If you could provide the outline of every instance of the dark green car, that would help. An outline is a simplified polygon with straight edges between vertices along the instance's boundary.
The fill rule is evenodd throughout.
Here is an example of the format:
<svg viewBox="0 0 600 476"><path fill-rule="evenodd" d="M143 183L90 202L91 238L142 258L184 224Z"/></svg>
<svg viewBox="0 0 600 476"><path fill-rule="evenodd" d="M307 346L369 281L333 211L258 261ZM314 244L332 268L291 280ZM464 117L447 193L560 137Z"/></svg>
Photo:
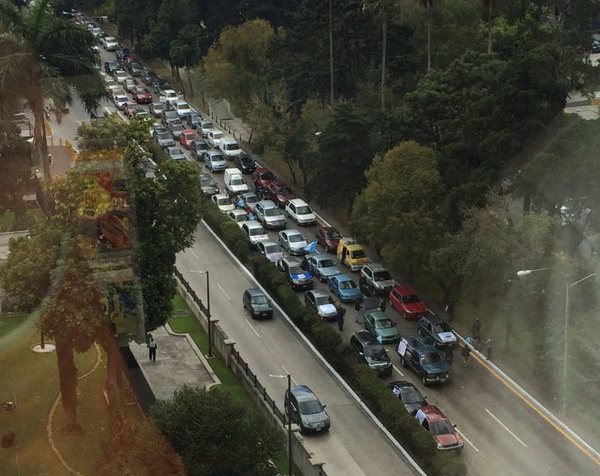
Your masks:
<svg viewBox="0 0 600 476"><path fill-rule="evenodd" d="M385 313L378 309L374 309L364 313L364 317L363 317L365 329L366 329L376 336L378 341L383 344L394 343L399 339L400 335L398 330L389 318L385 314Z"/></svg>

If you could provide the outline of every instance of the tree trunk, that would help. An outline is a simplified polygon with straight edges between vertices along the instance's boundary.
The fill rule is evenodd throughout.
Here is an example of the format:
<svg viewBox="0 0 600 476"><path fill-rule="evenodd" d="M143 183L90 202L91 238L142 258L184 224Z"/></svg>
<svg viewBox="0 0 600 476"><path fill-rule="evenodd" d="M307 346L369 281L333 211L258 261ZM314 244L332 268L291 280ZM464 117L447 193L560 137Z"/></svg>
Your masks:
<svg viewBox="0 0 600 476"><path fill-rule="evenodd" d="M42 100L33 102L31 105L31 109L34 116L34 156L36 160L36 163L42 164L43 172L43 176L46 181L51 178L50 165L48 157L48 148L46 140L44 101Z"/></svg>
<svg viewBox="0 0 600 476"><path fill-rule="evenodd" d="M430 6L430 1L432 0L427 0L426 8L427 12L427 71L431 71L431 29Z"/></svg>
<svg viewBox="0 0 600 476"><path fill-rule="evenodd" d="M107 374L106 387L109 403L109 411L112 417L117 417L121 414L121 410L123 406L122 397L122 388L127 384L122 379L123 365L122 358L112 333L111 326L107 323L98 332L98 341L105 352L107 357Z"/></svg>
<svg viewBox="0 0 600 476"><path fill-rule="evenodd" d="M329 41L330 79L330 103L333 107L334 101L335 90L334 87L334 70L333 47L333 19L332 4L332 0L329 0Z"/></svg>
<svg viewBox="0 0 600 476"><path fill-rule="evenodd" d="M74 351L72 343L68 338L56 336L55 340L59 374L60 388L63 407L65 412L66 424L63 431L67 433L81 433L82 429L78 423L76 410L77 404L77 396L76 392L77 386L77 369L74 362Z"/></svg>
<svg viewBox="0 0 600 476"><path fill-rule="evenodd" d="M492 52L492 16L493 4L493 0L488 0L488 16L487 20L488 26L488 39L487 52L490 53Z"/></svg>
<svg viewBox="0 0 600 476"><path fill-rule="evenodd" d="M292 177L292 180L294 185L297 184L297 180L295 171L293 167L292 160L286 158L285 161L287 165L289 170Z"/></svg>
<svg viewBox="0 0 600 476"><path fill-rule="evenodd" d="M384 17L382 24L382 53L381 76L381 110L384 111L385 109L385 86L386 64L387 36L387 18Z"/></svg>

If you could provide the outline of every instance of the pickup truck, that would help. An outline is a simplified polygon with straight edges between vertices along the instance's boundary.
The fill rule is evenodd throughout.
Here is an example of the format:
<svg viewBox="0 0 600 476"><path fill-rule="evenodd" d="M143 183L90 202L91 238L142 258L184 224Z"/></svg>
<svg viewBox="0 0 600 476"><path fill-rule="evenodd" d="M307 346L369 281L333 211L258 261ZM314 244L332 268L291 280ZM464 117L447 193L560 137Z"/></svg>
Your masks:
<svg viewBox="0 0 600 476"><path fill-rule="evenodd" d="M400 362L403 367L411 367L417 374L421 380L422 384L426 386L430 383L443 383L449 379L449 366L444 357L436 348L426 343L418 336L407 336L400 339L397 347L397 351L400 357Z"/></svg>

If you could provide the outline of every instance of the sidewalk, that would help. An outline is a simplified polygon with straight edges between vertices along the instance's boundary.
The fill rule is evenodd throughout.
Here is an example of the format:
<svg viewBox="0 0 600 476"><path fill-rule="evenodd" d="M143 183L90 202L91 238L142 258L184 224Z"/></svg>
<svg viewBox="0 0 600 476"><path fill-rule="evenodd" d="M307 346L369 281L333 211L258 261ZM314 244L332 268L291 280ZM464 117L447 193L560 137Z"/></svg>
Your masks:
<svg viewBox="0 0 600 476"><path fill-rule="evenodd" d="M150 361L147 345L130 342L129 347L139 366L156 399L167 399L172 397L175 391L185 385L207 389L220 382L205 358L197 348L188 334L175 334L167 324L151 332L157 344L157 353L155 362Z"/></svg>

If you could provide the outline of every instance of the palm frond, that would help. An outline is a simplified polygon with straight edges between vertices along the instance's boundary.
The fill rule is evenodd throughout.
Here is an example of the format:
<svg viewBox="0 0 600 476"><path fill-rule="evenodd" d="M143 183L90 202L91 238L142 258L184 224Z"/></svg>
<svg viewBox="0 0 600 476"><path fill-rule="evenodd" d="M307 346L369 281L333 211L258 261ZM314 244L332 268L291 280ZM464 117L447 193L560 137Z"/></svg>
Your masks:
<svg viewBox="0 0 600 476"><path fill-rule="evenodd" d="M0 0L0 24L4 26L8 31L15 31L19 33L22 33L24 29L23 17L20 11L16 7L15 5L11 3L6 0Z"/></svg>

